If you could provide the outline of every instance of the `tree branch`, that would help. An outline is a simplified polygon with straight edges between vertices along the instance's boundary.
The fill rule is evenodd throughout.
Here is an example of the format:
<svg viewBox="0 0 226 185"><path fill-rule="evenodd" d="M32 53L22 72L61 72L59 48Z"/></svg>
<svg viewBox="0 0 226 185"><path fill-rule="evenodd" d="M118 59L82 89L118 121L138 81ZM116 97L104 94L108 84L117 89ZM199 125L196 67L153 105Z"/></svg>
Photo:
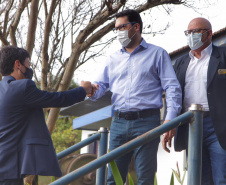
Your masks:
<svg viewBox="0 0 226 185"><path fill-rule="evenodd" d="M84 42L81 45L81 51L83 51L87 49L95 42L101 38L110 31L114 28L115 21L112 21L112 22L108 24L108 25L101 29L91 36Z"/></svg>
<svg viewBox="0 0 226 185"><path fill-rule="evenodd" d="M4 20L3 35L6 36L7 27L8 23L9 19L8 21L9 13L10 9L11 9L14 2L14 0L10 0L7 6L6 7L5 17Z"/></svg>
<svg viewBox="0 0 226 185"><path fill-rule="evenodd" d="M160 0L162 1L156 0L150 0L148 1L144 4L137 8L136 11L138 11L140 13L146 10L154 7L157 6L165 4L183 4L183 1L181 0Z"/></svg>
<svg viewBox="0 0 226 185"><path fill-rule="evenodd" d="M99 13L101 14L95 16L93 20L89 22L90 23L86 26L84 30L80 31L80 32L76 40L76 41L78 44L82 44L87 37L98 27L107 21L109 17L110 16L118 12L118 10L125 4L121 3L125 1L121 1L118 5L116 5L114 9L111 10L113 11L108 11L108 9L106 9L103 13Z"/></svg>
<svg viewBox="0 0 226 185"><path fill-rule="evenodd" d="M31 6L30 10L31 9L30 13L29 22L27 38L26 48L30 55L31 56L32 56L32 52L34 47L35 38L36 34L35 34L37 26L37 20L39 12L38 10L39 0L34 0L31 2Z"/></svg>
<svg viewBox="0 0 226 185"><path fill-rule="evenodd" d="M3 46L9 45L10 44L4 36L1 30L0 31L0 39L3 44Z"/></svg>
<svg viewBox="0 0 226 185"><path fill-rule="evenodd" d="M20 21L20 19L25 7L26 7L28 2L26 1L28 0L22 0L19 6L19 8L18 8L14 19L10 26L10 36L12 45L17 46L16 38L15 33L17 28Z"/></svg>
<svg viewBox="0 0 226 185"><path fill-rule="evenodd" d="M52 26L52 17L56 7L56 0L52 0L52 1L49 12L47 16L45 24L44 37L44 41L42 49L42 66L41 83L41 89L43 90L47 90L47 82L48 66L49 54L48 56L49 39Z"/></svg>

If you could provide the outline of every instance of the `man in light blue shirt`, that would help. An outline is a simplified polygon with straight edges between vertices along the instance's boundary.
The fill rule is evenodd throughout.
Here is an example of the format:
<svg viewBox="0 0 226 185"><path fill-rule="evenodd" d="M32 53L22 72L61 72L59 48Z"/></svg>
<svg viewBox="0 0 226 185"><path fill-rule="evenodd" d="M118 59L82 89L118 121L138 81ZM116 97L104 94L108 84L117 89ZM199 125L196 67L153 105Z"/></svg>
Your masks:
<svg viewBox="0 0 226 185"><path fill-rule="evenodd" d="M110 130L110 145L109 149L112 150L154 128L160 125L160 109L163 105L162 98L163 91L166 91L167 112L165 122L175 118L181 110L181 89L174 72L170 58L165 50L157 46L148 43L141 37L142 29L142 21L140 15L134 10L127 10L117 13L114 31L117 33L118 40L123 45L121 49L108 57L103 73L100 74L98 80L94 82L93 87L97 90L91 99L95 100L103 96L108 87L112 93L112 105L114 113ZM138 179L138 185L153 185L155 172L157 171L157 152L160 139L159 137L149 143L142 146L116 160L119 169L124 182L125 182L129 164L133 155L135 156L136 171ZM111 169L108 172L108 185L115 184ZM174 129L167 134L170 141L176 131Z"/></svg>

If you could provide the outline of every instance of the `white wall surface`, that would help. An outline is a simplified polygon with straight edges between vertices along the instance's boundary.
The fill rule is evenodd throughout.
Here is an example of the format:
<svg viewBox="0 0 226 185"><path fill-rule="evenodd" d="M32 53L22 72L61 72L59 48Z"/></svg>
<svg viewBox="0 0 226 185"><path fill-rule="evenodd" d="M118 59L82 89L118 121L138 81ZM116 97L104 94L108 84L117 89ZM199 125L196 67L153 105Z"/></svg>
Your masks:
<svg viewBox="0 0 226 185"><path fill-rule="evenodd" d="M184 164L184 156L185 152L184 151L180 152L175 152L173 146L172 146L170 150L172 152L168 153L164 150L163 149L161 143L160 143L158 151L158 160L157 175L157 179L158 185L169 185L172 173L172 169L176 170L177 171L176 163L178 162L179 167L181 175L182 176L184 175L184 170L183 172ZM180 184L174 176L174 185L180 185ZM185 176L184 184L182 185L187 185L187 178ZM186 171L186 175L187 177L187 173ZM182 179L182 177L180 178Z"/></svg>

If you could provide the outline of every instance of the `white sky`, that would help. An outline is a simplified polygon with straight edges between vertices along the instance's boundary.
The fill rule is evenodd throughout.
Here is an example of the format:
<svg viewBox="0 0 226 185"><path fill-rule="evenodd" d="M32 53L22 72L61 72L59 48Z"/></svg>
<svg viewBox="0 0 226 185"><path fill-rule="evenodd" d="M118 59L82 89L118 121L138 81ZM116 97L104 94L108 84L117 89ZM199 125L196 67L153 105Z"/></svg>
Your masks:
<svg viewBox="0 0 226 185"><path fill-rule="evenodd" d="M197 13L193 10L183 6L176 6L169 16L164 12L156 11L156 16L151 19L142 17L144 25L148 23L147 21L154 21L153 26L159 28L163 27L168 21L171 25L163 35L159 34L155 36L149 35L148 34L142 35L147 42L163 47L167 52L171 52L180 48L188 44L185 42L187 41L183 31L187 29L188 24L194 17L202 17L206 18L211 22L212 26L213 32L215 32L225 27L226 27L226 0L213 0L209 2L213 5L207 8L203 8L199 11L201 15ZM104 57L100 57L95 61L91 60L84 64L78 69L75 72L74 76L74 80L78 83L83 80L93 81L100 71L101 66L104 65L105 57L107 56L102 56ZM109 48L110 49L106 49L106 55L110 54L121 47L116 39ZM212 3L215 2L215 4Z"/></svg>

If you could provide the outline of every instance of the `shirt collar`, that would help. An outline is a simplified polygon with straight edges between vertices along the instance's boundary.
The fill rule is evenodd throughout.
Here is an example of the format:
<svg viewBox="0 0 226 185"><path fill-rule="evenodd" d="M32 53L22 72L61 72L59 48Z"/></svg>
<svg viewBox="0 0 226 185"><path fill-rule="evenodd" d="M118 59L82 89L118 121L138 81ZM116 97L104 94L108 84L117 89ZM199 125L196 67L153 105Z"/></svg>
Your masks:
<svg viewBox="0 0 226 185"><path fill-rule="evenodd" d="M140 44L140 46L146 49L147 47L148 49L148 46L145 40L142 38L142 40Z"/></svg>
<svg viewBox="0 0 226 185"><path fill-rule="evenodd" d="M147 42L142 38L142 40L139 46L133 51L138 50L136 49L141 47L146 49L147 48L148 48ZM121 51L121 53L126 52L127 52L125 48L125 47L122 46Z"/></svg>
<svg viewBox="0 0 226 185"><path fill-rule="evenodd" d="M201 55L202 57L206 55L210 56L212 52L212 42L211 42L208 47L207 47L203 50L201 51ZM194 59L195 56L194 55L192 51L192 49L189 53L190 58Z"/></svg>
<svg viewBox="0 0 226 185"><path fill-rule="evenodd" d="M17 80L14 78L15 77L8 75L10 76L3 76L3 79L2 80L9 82Z"/></svg>
<svg viewBox="0 0 226 185"><path fill-rule="evenodd" d="M4 79L11 80L16 80L13 76L9 75L7 76L3 76Z"/></svg>
<svg viewBox="0 0 226 185"><path fill-rule="evenodd" d="M212 45L212 41L209 46L206 48L205 49L206 53L210 56L212 53L212 47L213 49Z"/></svg>

